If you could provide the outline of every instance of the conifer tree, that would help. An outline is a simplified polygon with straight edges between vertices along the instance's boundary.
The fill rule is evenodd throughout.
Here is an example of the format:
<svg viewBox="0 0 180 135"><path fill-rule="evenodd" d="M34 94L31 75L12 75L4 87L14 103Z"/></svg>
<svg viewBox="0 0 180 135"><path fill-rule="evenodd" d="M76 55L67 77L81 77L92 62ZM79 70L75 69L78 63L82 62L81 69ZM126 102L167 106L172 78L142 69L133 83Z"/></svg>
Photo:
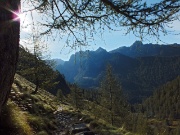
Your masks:
<svg viewBox="0 0 180 135"><path fill-rule="evenodd" d="M56 97L57 95L58 101L59 99L62 103L63 101L63 97L64 99L63 94L63 93L61 89L58 89L57 92Z"/></svg>
<svg viewBox="0 0 180 135"><path fill-rule="evenodd" d="M112 72L112 67L109 65L108 64L106 71L106 75L104 79L101 84L100 90L102 94L101 101L101 105L108 109L110 112L109 116L108 116L111 120L110 119L112 126L114 123L114 118L117 116L121 116L122 118L124 114L125 115L126 112L125 105L126 104L122 93L122 88L118 82L115 76Z"/></svg>
<svg viewBox="0 0 180 135"><path fill-rule="evenodd" d="M45 89L48 91L53 91L53 90L56 86L57 85L59 80L56 80L56 78L60 75L59 73L52 70L50 65L45 62L47 61L43 60L42 61L41 53L36 51L36 53L31 53L26 47L26 49L22 47L20 49L19 57L19 61L17 69L17 73L21 75L27 79L28 80L32 82L36 85L34 92L33 92L34 94L37 93L38 89L41 88Z"/></svg>
<svg viewBox="0 0 180 135"><path fill-rule="evenodd" d="M72 105L77 109L82 109L83 107L83 100L82 102L83 98L83 91L76 85L78 84L73 84L71 87L71 92L69 96L69 99Z"/></svg>

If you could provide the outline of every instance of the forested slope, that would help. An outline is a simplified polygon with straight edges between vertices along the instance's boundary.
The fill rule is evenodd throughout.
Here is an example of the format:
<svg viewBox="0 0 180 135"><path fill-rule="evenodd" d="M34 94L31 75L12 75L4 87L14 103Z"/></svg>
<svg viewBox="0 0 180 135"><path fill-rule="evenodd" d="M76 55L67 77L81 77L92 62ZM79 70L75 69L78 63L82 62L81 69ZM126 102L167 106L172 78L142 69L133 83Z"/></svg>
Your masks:
<svg viewBox="0 0 180 135"><path fill-rule="evenodd" d="M90 89L98 87L102 78L105 73L106 66L109 64L112 66L113 72L117 77L122 85L125 94L128 95L129 101L133 103L140 102L152 94L154 89L177 77L180 73L180 56L152 56L145 57L133 58L123 55L119 53L109 53L101 48L95 51L83 52L87 54L87 57L82 57L81 59L80 53L76 53L76 54L71 56L70 60L64 63L64 65L59 65L57 70L64 74L68 82L75 83L84 88L90 88Z"/></svg>
<svg viewBox="0 0 180 135"><path fill-rule="evenodd" d="M36 57L27 50L23 49L25 48L20 48L18 65L17 70L16 72L24 77L28 80L36 84L37 86L37 80L40 87L41 88L43 88L52 93L56 95L58 89L63 90L61 91L65 94L69 93L70 90L65 80L64 76L60 73L56 71L54 71L50 65L45 61L40 59Z"/></svg>

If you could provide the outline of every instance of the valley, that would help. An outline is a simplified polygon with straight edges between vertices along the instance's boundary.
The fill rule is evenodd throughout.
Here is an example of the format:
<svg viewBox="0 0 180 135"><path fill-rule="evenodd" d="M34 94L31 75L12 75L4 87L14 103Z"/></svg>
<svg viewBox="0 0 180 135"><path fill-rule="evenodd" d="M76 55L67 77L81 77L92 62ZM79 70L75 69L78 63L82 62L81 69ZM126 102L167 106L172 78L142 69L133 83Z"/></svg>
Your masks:
<svg viewBox="0 0 180 135"><path fill-rule="evenodd" d="M180 121L180 81L179 77L180 73L180 57L178 51L180 45L176 45L176 52L169 56L169 53L160 53L164 56L159 55L158 50L155 57L148 54L148 56L139 57L125 55L118 52L108 52L102 48L92 51L79 52L71 56L70 60L65 62L59 61L62 63L56 67L60 72L55 71L46 61L36 59L36 57L23 48L20 49L20 56L17 71L8 102L7 106L3 110L3 120L5 124L0 123L1 128L0 134L10 135L14 132L26 135L69 135L81 132L100 135L145 135L143 134L153 135L157 134L164 135L179 135L180 131L179 127ZM137 48L133 51L134 45L140 42L135 42L130 48L130 52L138 53ZM168 52L174 51L169 45ZM144 48L148 49L140 44L140 48ZM162 46L160 51L165 52L163 48ZM80 127L83 129L75 129ZM19 118L18 114L22 115ZM6 130L8 127L9 131Z"/></svg>
<svg viewBox="0 0 180 135"><path fill-rule="evenodd" d="M124 93L129 96L128 97L129 102L134 103L139 103L148 97L153 94L154 89L177 77L180 73L180 45L176 44L169 45L147 44L143 45L143 43L137 40L134 44L129 47L121 47L112 51L108 52L102 48L100 48L95 51L91 51L77 52L76 54L72 55L69 61L65 61L63 65L59 64L56 68L60 73L64 75L66 80L71 83L75 83L81 87L87 89L96 89L99 87L106 70L107 64L111 64L113 72L117 77L123 88Z"/></svg>
<svg viewBox="0 0 180 135"><path fill-rule="evenodd" d="M150 1L142 0L0 0L0 135L180 135L180 45L179 41L180 29L180 0L154 0Z"/></svg>

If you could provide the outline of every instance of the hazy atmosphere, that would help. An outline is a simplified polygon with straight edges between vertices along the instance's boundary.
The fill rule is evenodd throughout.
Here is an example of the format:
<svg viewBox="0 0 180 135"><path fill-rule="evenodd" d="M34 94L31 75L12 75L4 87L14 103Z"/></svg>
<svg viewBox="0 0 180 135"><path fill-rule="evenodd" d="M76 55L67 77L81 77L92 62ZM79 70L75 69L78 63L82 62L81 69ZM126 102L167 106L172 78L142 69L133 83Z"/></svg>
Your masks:
<svg viewBox="0 0 180 135"><path fill-rule="evenodd" d="M180 135L180 0L0 0L0 135Z"/></svg>
<svg viewBox="0 0 180 135"><path fill-rule="evenodd" d="M46 37L45 38L45 44L47 45L48 49L49 52L52 59L56 58L64 60L69 60L70 56L76 52L80 51L80 49L85 50L95 50L100 47L104 48L108 51L110 51L119 47L126 46L131 46L135 41L139 40L143 42L144 44L148 43L159 44L166 44L179 43L180 37L179 39L180 29L180 20L176 20L172 22L169 22L169 27L167 27L168 34L163 33L159 31L159 37L154 37L147 35L142 38L138 37L133 34L133 31L127 34L126 33L126 28L122 27L117 27L113 26L114 30L110 30L107 28L101 33L97 33L94 37L94 39L89 40L88 46L80 48L76 48L66 47L66 39L67 37L65 33L64 33L62 37L56 33L52 33L53 38L48 37L48 41ZM32 49L32 43L32 39L27 39L29 38L29 34L33 33L34 29L37 32L43 31L40 26L39 28L36 24L40 18L41 19L36 11L31 12L23 12L29 9L31 9L31 6L27 4L26 0L22 0L21 28L21 38L20 43L24 46L29 47L27 48ZM147 4L152 4L160 1L162 0L146 0ZM33 29L32 25L32 20L33 20L35 25ZM27 45L27 40L31 43ZM91 36L87 37L91 39Z"/></svg>

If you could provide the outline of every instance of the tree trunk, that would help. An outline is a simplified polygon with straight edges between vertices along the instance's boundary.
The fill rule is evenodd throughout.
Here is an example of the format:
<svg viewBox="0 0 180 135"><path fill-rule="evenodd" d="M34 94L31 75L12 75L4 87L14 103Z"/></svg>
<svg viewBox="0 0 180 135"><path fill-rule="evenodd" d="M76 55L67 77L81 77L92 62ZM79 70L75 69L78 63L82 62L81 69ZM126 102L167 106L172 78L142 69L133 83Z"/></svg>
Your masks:
<svg viewBox="0 0 180 135"><path fill-rule="evenodd" d="M19 20L17 20L17 15L12 12L14 12L18 13L18 12L20 5L20 0L0 0L0 112L1 114L2 107L7 101L9 93L10 93L12 83L13 83L18 58L19 44L20 24ZM16 21L15 19L16 17Z"/></svg>
<svg viewBox="0 0 180 135"><path fill-rule="evenodd" d="M34 73L37 75L35 75L36 79L36 86L35 91L32 92L32 94L36 94L38 92L39 88L39 83L38 74Z"/></svg>

